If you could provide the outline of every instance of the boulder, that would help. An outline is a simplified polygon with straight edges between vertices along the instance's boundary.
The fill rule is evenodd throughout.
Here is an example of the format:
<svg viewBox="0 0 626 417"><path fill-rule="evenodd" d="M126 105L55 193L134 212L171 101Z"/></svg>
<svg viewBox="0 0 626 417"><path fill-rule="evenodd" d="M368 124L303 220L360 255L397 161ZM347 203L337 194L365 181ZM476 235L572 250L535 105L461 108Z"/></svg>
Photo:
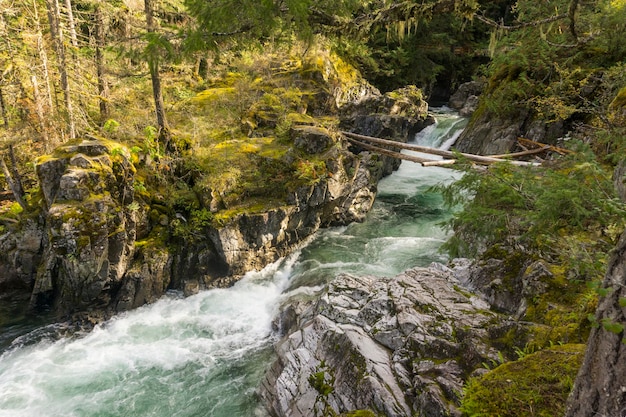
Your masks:
<svg viewBox="0 0 626 417"><path fill-rule="evenodd" d="M434 122L428 115L428 105L424 99L421 90L413 86L409 86L384 94L370 94L357 101L349 103L340 108L341 120L340 127L344 130L360 134L403 142L409 141L418 132Z"/></svg>
<svg viewBox="0 0 626 417"><path fill-rule="evenodd" d="M549 284L555 277L543 261L533 261L512 250L500 257L474 261L456 259L452 262L459 265L454 270L462 285L474 292L486 301L494 309L503 313L512 315L517 319L522 318L533 299L547 292Z"/></svg>
<svg viewBox="0 0 626 417"><path fill-rule="evenodd" d="M276 345L277 358L267 372L259 392L271 414L277 416L304 416L323 415L329 407L337 414L359 409L368 409L385 416L461 416L458 407L465 379L485 362L496 360L499 352L489 343L495 327L516 326L505 317L490 311L488 303L462 289L452 270L439 265L426 268L414 268L392 278L342 274L329 284L316 301L292 301L275 322L277 330L285 335Z"/></svg>

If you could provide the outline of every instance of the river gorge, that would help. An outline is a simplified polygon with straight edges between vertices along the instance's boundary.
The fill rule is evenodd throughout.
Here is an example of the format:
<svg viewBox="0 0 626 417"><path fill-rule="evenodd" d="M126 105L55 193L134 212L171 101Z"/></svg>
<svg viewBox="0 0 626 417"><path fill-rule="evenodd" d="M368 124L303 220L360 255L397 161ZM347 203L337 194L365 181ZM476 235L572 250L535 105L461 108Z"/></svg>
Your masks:
<svg viewBox="0 0 626 417"><path fill-rule="evenodd" d="M251 272L230 288L209 290L187 297L178 292L170 292L157 302L118 315L85 334L79 333L58 337L55 325L40 327L21 335L6 346L0 357L0 417L61 416L213 416L266 416L267 412L257 396L258 387L268 366L274 359L273 344L279 339L272 325L281 308L291 297L312 298L339 273L380 276L393 276L409 268L448 260L438 249L447 236L439 224L449 216L439 195L429 190L435 184L451 181L457 174L452 170L403 162L399 169L379 183L377 201L364 222L319 231L295 253L257 272ZM425 146L450 147L465 125L467 120L442 109L436 113L437 123L428 127L418 134L414 141ZM29 328L16 325L11 335Z"/></svg>

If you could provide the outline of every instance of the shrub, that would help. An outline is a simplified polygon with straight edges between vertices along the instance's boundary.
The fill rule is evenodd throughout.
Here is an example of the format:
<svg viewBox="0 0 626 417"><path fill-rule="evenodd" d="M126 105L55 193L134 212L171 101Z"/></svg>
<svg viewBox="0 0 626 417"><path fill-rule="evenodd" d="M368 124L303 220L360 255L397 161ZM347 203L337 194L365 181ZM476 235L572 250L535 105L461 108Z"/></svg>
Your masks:
<svg viewBox="0 0 626 417"><path fill-rule="evenodd" d="M590 155L580 153L575 156L563 160L551 168L541 168L515 167L507 163L494 165L485 171L467 170L462 178L451 185L439 187L447 204L460 208L447 224L456 233L444 246L451 256L476 256L495 244L504 244L520 250L531 256L537 256L564 263L567 268L585 272L586 278L602 275L606 255L613 245L618 235L610 230L623 230L625 225L626 207L616 196L610 174Z"/></svg>

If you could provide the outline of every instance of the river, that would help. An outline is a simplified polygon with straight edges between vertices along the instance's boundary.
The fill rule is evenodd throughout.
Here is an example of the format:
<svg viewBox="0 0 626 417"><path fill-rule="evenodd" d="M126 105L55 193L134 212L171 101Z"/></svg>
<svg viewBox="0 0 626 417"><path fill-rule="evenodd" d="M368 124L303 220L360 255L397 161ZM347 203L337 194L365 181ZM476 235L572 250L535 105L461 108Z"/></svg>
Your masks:
<svg viewBox="0 0 626 417"><path fill-rule="evenodd" d="M313 293L340 271L385 276L394 275L412 266L425 266L434 261L446 262L446 257L437 251L447 236L438 224L450 214L443 208L441 196L428 190L432 185L452 180L457 174L452 170L403 162L399 170L380 182L377 200L364 223L320 231L296 253L258 272L252 272L231 288L210 290L185 298L174 291L155 303L117 316L88 333L61 338L46 337L51 326L38 329L17 338L0 356L0 417L201 417L243 417L267 415L254 393L265 371L273 359L272 344L276 338L271 329L271 323L283 302L294 294ZM418 144L448 148L466 124L466 120L444 110L436 115L438 123L419 133L415 139Z"/></svg>

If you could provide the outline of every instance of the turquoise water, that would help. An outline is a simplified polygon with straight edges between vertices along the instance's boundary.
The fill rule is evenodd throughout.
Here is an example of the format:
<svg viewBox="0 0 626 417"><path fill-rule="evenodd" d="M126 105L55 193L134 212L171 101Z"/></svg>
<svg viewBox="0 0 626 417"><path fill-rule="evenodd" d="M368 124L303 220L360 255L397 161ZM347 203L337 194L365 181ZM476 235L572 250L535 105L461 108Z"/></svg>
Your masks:
<svg viewBox="0 0 626 417"><path fill-rule="evenodd" d="M364 223L321 231L295 254L258 272L250 273L232 288L211 290L185 298L174 292L153 304L118 316L86 334L58 339L39 336L49 333L45 327L16 339L0 356L0 417L75 417L136 416L190 417L195 416L228 417L268 416L254 394L264 371L273 359L271 346L275 339L271 329L272 320L289 294L314 291L339 272L381 275L393 275L409 267L447 260L437 250L447 235L437 224L450 215L442 206L441 196L428 191L430 186L453 178L456 174L451 170L403 162L398 172L380 182L377 202ZM438 123L415 137L418 143L430 146L449 146L465 125L465 120L446 113L437 115Z"/></svg>

